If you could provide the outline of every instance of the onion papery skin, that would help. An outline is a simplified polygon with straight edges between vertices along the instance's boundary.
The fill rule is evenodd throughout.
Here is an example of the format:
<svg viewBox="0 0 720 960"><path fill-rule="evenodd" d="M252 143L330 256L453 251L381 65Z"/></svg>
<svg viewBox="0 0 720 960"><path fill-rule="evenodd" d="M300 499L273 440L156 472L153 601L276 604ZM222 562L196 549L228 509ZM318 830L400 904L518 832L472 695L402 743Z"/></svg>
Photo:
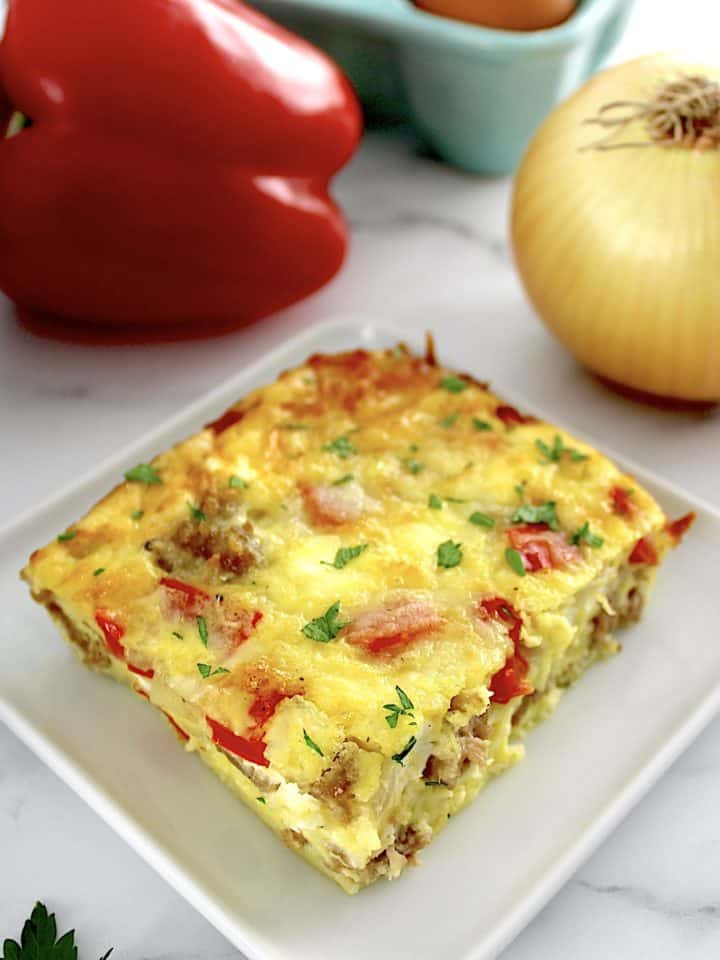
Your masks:
<svg viewBox="0 0 720 960"><path fill-rule="evenodd" d="M620 100L651 101L663 83L678 79L678 74L703 75L720 83L720 70L669 56L654 56L632 61L598 74L550 115L533 139L517 175L513 196L511 233L516 263L530 301L548 327L581 363L602 376L630 388L663 397L704 402L720 400L720 150L654 145L605 150L581 149L603 137L606 131L583 122L607 103ZM637 120L615 134L612 142L652 143L644 122Z"/></svg>

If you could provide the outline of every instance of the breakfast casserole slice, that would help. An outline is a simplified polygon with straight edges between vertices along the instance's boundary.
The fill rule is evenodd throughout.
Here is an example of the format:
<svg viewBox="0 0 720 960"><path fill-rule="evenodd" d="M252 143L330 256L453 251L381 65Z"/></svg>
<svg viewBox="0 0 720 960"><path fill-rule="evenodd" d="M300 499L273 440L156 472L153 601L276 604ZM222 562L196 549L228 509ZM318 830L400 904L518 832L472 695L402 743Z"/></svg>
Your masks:
<svg viewBox="0 0 720 960"><path fill-rule="evenodd" d="M243 400L189 439L126 474L126 480L52 543L34 553L22 574L85 664L129 685L164 713L187 750L197 753L284 841L351 893L383 876L395 878L455 813L472 800L487 780L523 757L523 733L550 713L567 687L595 660L619 649L613 631L639 617L660 560L691 523L691 515L671 525L650 495L592 447L501 402L482 382L437 366L431 348L423 359L403 347L316 357Z"/></svg>

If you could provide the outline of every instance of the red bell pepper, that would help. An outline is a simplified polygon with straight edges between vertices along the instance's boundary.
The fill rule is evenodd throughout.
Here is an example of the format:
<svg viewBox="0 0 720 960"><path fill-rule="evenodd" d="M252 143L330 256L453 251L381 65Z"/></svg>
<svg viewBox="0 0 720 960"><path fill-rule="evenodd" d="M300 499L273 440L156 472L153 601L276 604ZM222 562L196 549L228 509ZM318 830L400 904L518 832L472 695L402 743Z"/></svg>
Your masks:
<svg viewBox="0 0 720 960"><path fill-rule="evenodd" d="M294 302L325 284L341 266L346 248L346 227L327 191L328 182L356 150L361 128L359 107L351 88L336 66L318 50L236 0L62 0L10 0L6 31L0 47L0 130L6 131L15 111L25 115L29 125L0 143L0 287L29 317L78 327L202 335L236 327Z"/></svg>

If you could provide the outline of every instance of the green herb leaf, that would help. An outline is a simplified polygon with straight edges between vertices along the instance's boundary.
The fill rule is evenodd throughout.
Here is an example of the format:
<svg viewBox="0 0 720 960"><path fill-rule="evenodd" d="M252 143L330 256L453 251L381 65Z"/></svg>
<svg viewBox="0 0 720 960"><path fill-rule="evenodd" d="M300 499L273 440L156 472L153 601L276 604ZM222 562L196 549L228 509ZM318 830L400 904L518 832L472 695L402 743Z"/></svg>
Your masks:
<svg viewBox="0 0 720 960"><path fill-rule="evenodd" d="M345 547L339 548L332 562L321 561L321 564L333 567L336 569L342 569L351 561L361 555L367 547L367 543L350 547Z"/></svg>
<svg viewBox="0 0 720 960"><path fill-rule="evenodd" d="M439 787L446 786L441 781L433 780L428 780L424 782L424 787Z"/></svg>
<svg viewBox="0 0 720 960"><path fill-rule="evenodd" d="M474 428L478 431L492 431L492 425L487 421L477 418L473 418L473 424Z"/></svg>
<svg viewBox="0 0 720 960"><path fill-rule="evenodd" d="M495 525L495 519L479 511L470 514L469 521L476 525L488 528L493 528Z"/></svg>
<svg viewBox="0 0 720 960"><path fill-rule="evenodd" d="M124 476L127 481L140 483L148 485L161 484L163 481L155 468L147 464L141 463L125 472Z"/></svg>
<svg viewBox="0 0 720 960"><path fill-rule="evenodd" d="M282 424L278 424L277 427L278 429L294 431L298 431L311 430L312 428L310 425L302 423L296 422L287 422Z"/></svg>
<svg viewBox="0 0 720 960"><path fill-rule="evenodd" d="M77 536L77 530L72 530L60 534L57 538L58 542L65 542L70 541Z"/></svg>
<svg viewBox="0 0 720 960"><path fill-rule="evenodd" d="M139 521L144 515L144 510L135 510L130 514L132 521Z"/></svg>
<svg viewBox="0 0 720 960"><path fill-rule="evenodd" d="M418 444L414 443L410 444L408 449L412 452L418 452L419 448Z"/></svg>
<svg viewBox="0 0 720 960"><path fill-rule="evenodd" d="M336 438L332 441L324 446L323 450L334 453L341 459L345 460L351 456L357 454L357 450L347 435L343 435Z"/></svg>
<svg viewBox="0 0 720 960"><path fill-rule="evenodd" d="M467 500L460 498L453 497L449 496L445 496L445 501L449 503L462 504L467 503Z"/></svg>
<svg viewBox="0 0 720 960"><path fill-rule="evenodd" d="M507 548L505 552L505 557L508 564L515 573L519 576L525 576L526 572L522 556L519 551L513 548Z"/></svg>
<svg viewBox="0 0 720 960"><path fill-rule="evenodd" d="M350 621L344 622L338 622L338 618L340 605L340 601L335 601L322 616L312 620L302 628L302 633L310 639L318 642L327 643L334 639L337 635L344 627L349 625Z"/></svg>
<svg viewBox="0 0 720 960"><path fill-rule="evenodd" d="M424 464L412 458L409 458L402 461L411 474L415 475L421 472L425 468Z"/></svg>
<svg viewBox="0 0 720 960"><path fill-rule="evenodd" d="M527 523L531 524L540 523L545 523L553 530L557 531L559 528L559 523L556 511L556 503L553 501L549 501L541 505L535 506L524 504L515 510L511 517L511 523Z"/></svg>
<svg viewBox="0 0 720 960"><path fill-rule="evenodd" d="M200 509L195 506L189 501L187 501L187 505L190 512L193 520L197 523L207 520L205 513Z"/></svg>
<svg viewBox="0 0 720 960"><path fill-rule="evenodd" d="M312 750L317 753L321 757L325 756L320 748L308 734L306 730L303 727L303 735L305 744Z"/></svg>
<svg viewBox="0 0 720 960"><path fill-rule="evenodd" d="M58 939L55 914L49 914L45 906L39 902L34 905L30 918L24 924L19 943L9 939L4 940L3 955L4 960L77 960L78 954L74 939L75 933L73 929Z"/></svg>
<svg viewBox="0 0 720 960"><path fill-rule="evenodd" d="M447 376L440 380L439 386L449 392L455 394L459 394L468 388L469 384L465 381L455 376Z"/></svg>
<svg viewBox="0 0 720 960"><path fill-rule="evenodd" d="M388 712L385 719L389 727L393 729L397 727L400 716L407 716L412 722L415 719L413 714L414 706L407 694L397 684L395 688L399 701L399 705L392 703L384 704L383 707Z"/></svg>
<svg viewBox="0 0 720 960"><path fill-rule="evenodd" d="M462 560L462 544L453 542L451 539L440 544L437 549L437 562L439 567L448 568L452 568L458 565Z"/></svg>
<svg viewBox="0 0 720 960"><path fill-rule="evenodd" d="M416 736L411 736L407 743L400 752L393 755L392 759L403 767L404 760L412 750L417 742Z"/></svg>
<svg viewBox="0 0 720 960"><path fill-rule="evenodd" d="M451 428L455 423L459 417L460 411L455 411L440 419L439 422L440 426L446 429Z"/></svg>
<svg viewBox="0 0 720 960"><path fill-rule="evenodd" d="M428 506L430 509L434 509L438 510L442 509L442 502L440 498L435 494L431 493L428 500Z"/></svg>
<svg viewBox="0 0 720 960"><path fill-rule="evenodd" d="M183 635L176 631L173 631L171 635L176 638L181 640L183 639Z"/></svg>
<svg viewBox="0 0 720 960"><path fill-rule="evenodd" d="M538 437L535 442L536 446L543 456L541 462L545 463L556 462L560 462L563 456L567 454L573 462L580 462L588 459L588 455L582 453L573 448L565 447L562 437L556 434L552 447Z"/></svg>
<svg viewBox="0 0 720 960"><path fill-rule="evenodd" d="M264 804L266 804L266 798L261 796L257 797L256 798L257 802Z"/></svg>
<svg viewBox="0 0 720 960"><path fill-rule="evenodd" d="M105 572L106 568L102 567L97 567L93 572L93 576L99 576L103 573Z"/></svg>
<svg viewBox="0 0 720 960"><path fill-rule="evenodd" d="M213 670L210 664L202 663L197 663L196 665L203 678L206 679L222 674L230 674L229 670L223 667L217 667Z"/></svg>
<svg viewBox="0 0 720 960"><path fill-rule="evenodd" d="M385 709L389 709L392 707L391 711L386 715L385 719L389 727L393 729L396 728L399 720L400 712L394 705L385 705Z"/></svg>
<svg viewBox="0 0 720 960"><path fill-rule="evenodd" d="M337 486L343 485L350 482L354 480L354 474L347 474L334 481L332 485Z"/></svg>
<svg viewBox="0 0 720 960"><path fill-rule="evenodd" d="M525 490L526 482L528 481L522 481L521 483L516 485L514 488L515 493L521 501L524 499Z"/></svg>
<svg viewBox="0 0 720 960"><path fill-rule="evenodd" d="M588 520L581 527L572 534L571 539L571 544L578 545L583 542L593 548L598 548L602 546L604 542L603 538L591 532Z"/></svg>
<svg viewBox="0 0 720 960"><path fill-rule="evenodd" d="M235 489L247 489L249 485L247 482L237 475L234 474L229 477L228 486Z"/></svg>
<svg viewBox="0 0 720 960"><path fill-rule="evenodd" d="M207 623L205 617L199 614L196 618L197 627L201 642L206 648L208 645L208 632Z"/></svg>
<svg viewBox="0 0 720 960"><path fill-rule="evenodd" d="M398 696L399 701L404 711L405 710L413 710L414 706L412 702L405 692L400 687L396 685L395 689Z"/></svg>

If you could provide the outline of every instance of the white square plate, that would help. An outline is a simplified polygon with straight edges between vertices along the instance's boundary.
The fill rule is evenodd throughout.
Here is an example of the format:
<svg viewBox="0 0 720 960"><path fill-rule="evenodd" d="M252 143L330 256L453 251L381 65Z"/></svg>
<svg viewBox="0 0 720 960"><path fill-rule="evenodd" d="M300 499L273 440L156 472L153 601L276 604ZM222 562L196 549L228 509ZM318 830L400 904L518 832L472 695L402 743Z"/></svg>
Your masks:
<svg viewBox="0 0 720 960"><path fill-rule="evenodd" d="M720 706L720 646L713 635L717 612L717 564L720 548L720 515L617 456L675 517L694 508L699 520L682 548L667 559L644 621L626 632L623 655L593 669L563 701L552 720L529 736L527 760L492 784L424 853L424 867L406 872L394 885L383 882L351 899L289 851L193 757L182 752L155 711L122 688L79 667L41 609L31 602L16 574L31 551L65 528L120 479L124 470L200 427L245 393L316 352L394 343L399 335L390 329L347 322L317 327L279 348L184 411L152 434L105 463L89 477L0 532L0 717L160 873L252 960L481 960L496 955L549 899L703 727ZM468 369L460 346L442 356L449 364Z"/></svg>

